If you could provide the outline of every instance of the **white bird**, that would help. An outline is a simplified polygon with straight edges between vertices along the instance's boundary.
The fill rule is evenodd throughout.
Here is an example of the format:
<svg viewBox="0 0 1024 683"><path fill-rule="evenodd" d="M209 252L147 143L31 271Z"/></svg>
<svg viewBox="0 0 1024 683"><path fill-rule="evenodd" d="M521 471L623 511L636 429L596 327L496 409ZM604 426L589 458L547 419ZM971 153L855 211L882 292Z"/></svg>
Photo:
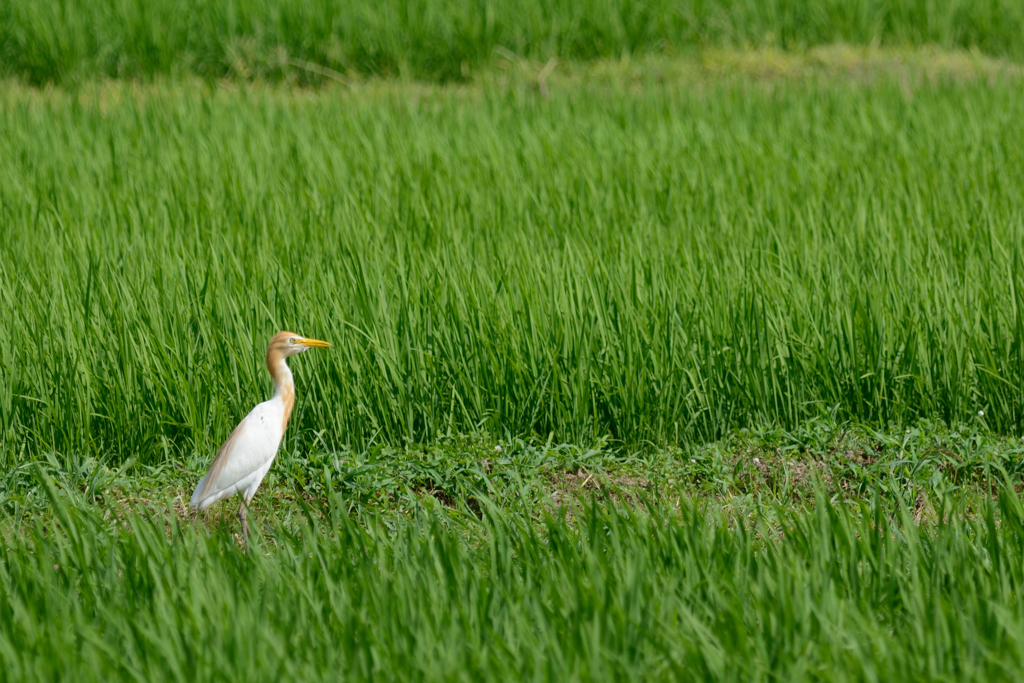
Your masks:
<svg viewBox="0 0 1024 683"><path fill-rule="evenodd" d="M294 379L286 361L287 357L315 347L330 347L328 342L306 338L291 332L281 331L272 338L266 354L266 364L273 379L275 389L272 398L258 405L239 423L219 450L208 472L199 482L190 500L190 505L200 511L242 490L244 499L238 513L244 536L248 537L247 508L275 458L295 403Z"/></svg>

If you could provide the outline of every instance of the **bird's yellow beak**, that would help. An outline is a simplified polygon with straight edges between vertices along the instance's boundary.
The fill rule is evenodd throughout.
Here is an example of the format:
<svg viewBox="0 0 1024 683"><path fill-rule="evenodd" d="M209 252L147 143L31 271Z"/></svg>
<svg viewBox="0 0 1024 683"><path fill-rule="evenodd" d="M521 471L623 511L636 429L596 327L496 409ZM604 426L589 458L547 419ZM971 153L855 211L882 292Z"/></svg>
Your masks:
<svg viewBox="0 0 1024 683"><path fill-rule="evenodd" d="M331 347L330 343L325 341L314 339L306 338L302 338L298 340L297 339L297 343L303 346L314 348Z"/></svg>

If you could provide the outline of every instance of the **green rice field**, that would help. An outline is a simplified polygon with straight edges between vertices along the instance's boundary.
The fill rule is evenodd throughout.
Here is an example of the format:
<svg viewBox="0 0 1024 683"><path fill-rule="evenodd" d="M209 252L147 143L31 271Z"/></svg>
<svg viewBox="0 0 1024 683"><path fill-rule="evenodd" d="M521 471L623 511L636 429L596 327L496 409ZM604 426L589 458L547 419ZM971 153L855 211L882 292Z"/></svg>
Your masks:
<svg viewBox="0 0 1024 683"><path fill-rule="evenodd" d="M0 376L0 680L825 681L1014 681L1024 676L1024 70L1016 2L848 2L549 3L310 3L43 2L0 6ZM272 390L263 355L271 335L286 328L333 344L291 360L299 399L279 454L249 512L254 536L245 543L230 502L197 516L186 501L233 426Z"/></svg>
<svg viewBox="0 0 1024 683"><path fill-rule="evenodd" d="M628 447L708 442L734 429L770 424L791 427L837 405L841 417L897 426L927 416L958 423L984 411L986 423L1001 434L1021 431L1024 377L1024 210L1024 79L1006 76L995 86L983 81L911 87L885 81L869 86L801 81L774 88L757 82L570 85L547 98L516 85L471 88L388 85L314 93L259 87L206 91L200 86L103 86L77 95L14 88L5 94L0 132L0 210L5 228L0 315L0 463L12 466L41 451L106 455L156 464L171 455L211 451L268 388L262 350L279 328L330 340L334 348L295 361L301 393L288 446L302 449L426 442L444 434L529 435L577 443L605 436Z"/></svg>
<svg viewBox="0 0 1024 683"><path fill-rule="evenodd" d="M862 515L824 503L812 512L745 517L699 506L651 505L647 512L584 503L571 519L551 514L535 520L527 509L483 507L481 520L428 513L390 525L376 516L356 522L337 501L328 504L320 522L275 520L266 537L244 554L225 533L207 533L186 522L115 514L116 525L93 506L76 506L54 493L56 532L39 521L4 545L0 553L4 597L0 604L0 657L11 680L509 680L895 680L1014 680L1020 673L1024 615L1018 595L1024 580L1024 515L1019 498L1004 495L1001 509L971 519L955 508L941 510L949 521L919 526L908 510L889 521L878 506Z"/></svg>

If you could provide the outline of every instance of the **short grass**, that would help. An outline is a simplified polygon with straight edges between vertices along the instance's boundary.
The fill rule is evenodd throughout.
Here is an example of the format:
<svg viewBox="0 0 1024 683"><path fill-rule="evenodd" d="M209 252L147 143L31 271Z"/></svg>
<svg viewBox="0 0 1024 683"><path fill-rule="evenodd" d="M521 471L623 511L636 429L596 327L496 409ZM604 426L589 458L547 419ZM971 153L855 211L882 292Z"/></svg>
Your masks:
<svg viewBox="0 0 1024 683"><path fill-rule="evenodd" d="M802 507L816 502L815 484L826 496L865 502L878 492L888 504L911 506L920 517L932 517L938 500L955 495L963 505L975 504L1003 480L1019 482L1024 474L1024 438L995 436L980 419L951 428L927 419L898 432L836 420L834 410L787 430L774 427L735 431L722 440L687 448L625 450L602 439L588 445L515 438L498 442L471 436L441 437L426 445L375 446L367 450L282 450L253 505L256 515L297 515L304 506L340 493L352 514L410 514L422 507L477 513L481 495L502 507L527 494L555 505L579 494L594 494L604 500L634 502L644 496L670 497L683 490L689 496L739 508L760 504ZM0 483L0 509L16 521L46 512L51 501L40 475L51 478L79 502L191 516L184 503L209 464L210 455L146 466L130 458L125 464L90 456L65 457L49 454L5 471ZM214 518L235 514L236 507L224 506Z"/></svg>

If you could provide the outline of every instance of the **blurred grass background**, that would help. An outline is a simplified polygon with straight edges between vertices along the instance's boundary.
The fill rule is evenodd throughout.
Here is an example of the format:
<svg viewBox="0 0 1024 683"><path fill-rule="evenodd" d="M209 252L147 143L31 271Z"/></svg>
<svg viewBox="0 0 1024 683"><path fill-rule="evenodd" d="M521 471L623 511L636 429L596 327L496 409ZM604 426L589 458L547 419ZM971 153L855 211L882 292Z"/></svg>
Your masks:
<svg viewBox="0 0 1024 683"><path fill-rule="evenodd" d="M536 0L386 0L372 1L200 0L37 0L0 3L0 75L14 76L32 84L71 83L102 77L150 78L161 75L195 75L205 78L232 76L321 82L316 66L351 75L398 75L427 80L465 80L471 72L491 63L498 48L532 59L584 60L658 54L678 55L704 48L778 47L796 49L835 43L897 47L932 45L948 49L971 49L1016 60L1024 59L1024 5L1016 0L650 0L643 2L601 0L540 2Z"/></svg>

